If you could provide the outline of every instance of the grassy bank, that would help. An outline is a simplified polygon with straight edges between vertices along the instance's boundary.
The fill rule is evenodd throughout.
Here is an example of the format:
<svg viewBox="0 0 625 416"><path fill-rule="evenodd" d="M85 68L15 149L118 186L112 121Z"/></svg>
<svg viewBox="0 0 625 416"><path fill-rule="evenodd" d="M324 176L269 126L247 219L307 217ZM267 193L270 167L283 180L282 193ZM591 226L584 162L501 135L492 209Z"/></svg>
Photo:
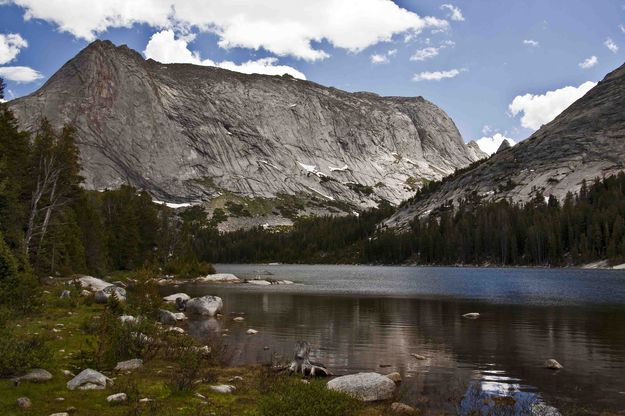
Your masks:
<svg viewBox="0 0 625 416"><path fill-rule="evenodd" d="M50 286L46 292L42 312L34 315L5 319L5 328L17 342L34 337L44 342L37 366L47 370L54 376L51 380L39 383L23 381L17 384L9 378L0 379L0 415L48 415L59 412L82 415L236 415L264 416L289 414L294 415L363 415L372 416L386 414L391 402L372 405L364 405L342 394L327 390L323 380L304 383L299 377L280 374L267 366L229 367L226 363L228 352L217 343L210 345L211 354L190 353L200 347L189 335L167 332L164 327L148 321L124 334L124 328L117 318L121 313L137 312L140 306L129 292L129 303L121 305L115 302L105 305L95 304L91 298L78 295L79 291L73 288L71 298L58 299L63 286ZM65 384L73 377L66 372L77 374L85 368L94 368L114 380L114 384L104 390L70 391ZM140 355L144 361L143 367L127 372L118 372L113 370L116 361L135 357ZM138 330L147 334L157 347L140 347L128 339ZM237 388L231 395L211 391L210 385L229 384ZM121 392L128 394L128 400L119 404L108 404L106 398L110 395ZM28 409L21 409L15 404L18 397L28 397L33 405ZM2 351L17 356L25 351Z"/></svg>

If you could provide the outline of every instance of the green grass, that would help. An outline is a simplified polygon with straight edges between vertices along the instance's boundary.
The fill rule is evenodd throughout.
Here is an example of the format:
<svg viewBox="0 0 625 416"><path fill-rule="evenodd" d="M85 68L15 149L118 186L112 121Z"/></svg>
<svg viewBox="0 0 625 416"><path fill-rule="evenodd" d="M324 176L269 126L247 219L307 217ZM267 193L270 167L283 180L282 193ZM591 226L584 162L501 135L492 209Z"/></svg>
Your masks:
<svg viewBox="0 0 625 416"><path fill-rule="evenodd" d="M46 288L51 292L45 296L44 312L37 315L13 320L8 324L14 326L17 336L43 335L48 339L47 346L52 350L52 357L41 366L53 374L53 380L42 383L23 382L16 386L8 379L0 380L0 415L49 415L56 412L63 412L70 407L75 407L78 415L172 415L259 416L279 414L281 396L287 403L285 409L308 408L292 415L307 415L320 414L372 416L385 414L388 403L362 406L346 396L326 390L322 380L305 386L297 377L279 376L263 366L226 367L206 362L201 374L210 376L195 384L190 391L173 391L171 380L181 371L180 366L183 362L176 357L159 355L153 359L146 360L143 367L128 374L118 374L105 368L97 368L93 363L93 346L98 338L92 329L105 314L105 307L88 301L81 297L59 300L58 296L61 286ZM105 390L71 391L66 388L66 383L72 378L63 374L63 370L68 370L76 374L88 366L95 369L114 379L114 384ZM222 383L235 385L237 389L233 395L213 393L208 386ZM123 391L130 397L127 403L111 405L106 402L106 396ZM18 409L15 403L17 398L22 396L29 397L33 406L27 410ZM147 403L138 403L139 399L148 397L154 401ZM242 381L229 382L233 376L243 377ZM321 396L323 404L317 403ZM60 396L65 400L56 401Z"/></svg>

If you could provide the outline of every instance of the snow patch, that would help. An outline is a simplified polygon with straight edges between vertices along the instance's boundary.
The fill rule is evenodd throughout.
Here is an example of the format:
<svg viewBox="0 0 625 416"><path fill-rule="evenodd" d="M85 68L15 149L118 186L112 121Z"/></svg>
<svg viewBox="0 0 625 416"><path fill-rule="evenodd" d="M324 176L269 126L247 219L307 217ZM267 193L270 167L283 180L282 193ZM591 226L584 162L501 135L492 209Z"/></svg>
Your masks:
<svg viewBox="0 0 625 416"><path fill-rule="evenodd" d="M279 171L281 171L281 169L275 165L267 161L263 160L259 160L259 163L261 163L273 168Z"/></svg>
<svg viewBox="0 0 625 416"><path fill-rule="evenodd" d="M200 202L194 202L178 203L174 203L156 200L152 200L153 203L161 205L165 205L170 208L174 209L185 208L200 204L198 203Z"/></svg>
<svg viewBox="0 0 625 416"><path fill-rule="evenodd" d="M326 177L327 175L317 169L316 165L310 165L304 164L300 162L297 162L302 168L310 174L313 174L321 178Z"/></svg>
<svg viewBox="0 0 625 416"><path fill-rule="evenodd" d="M332 196L326 195L319 191L311 187L306 186L306 188L329 200L333 201L335 200Z"/></svg>
<svg viewBox="0 0 625 416"><path fill-rule="evenodd" d="M331 172L342 172L346 171L350 169L346 163L344 166L339 168L330 166L329 168Z"/></svg>

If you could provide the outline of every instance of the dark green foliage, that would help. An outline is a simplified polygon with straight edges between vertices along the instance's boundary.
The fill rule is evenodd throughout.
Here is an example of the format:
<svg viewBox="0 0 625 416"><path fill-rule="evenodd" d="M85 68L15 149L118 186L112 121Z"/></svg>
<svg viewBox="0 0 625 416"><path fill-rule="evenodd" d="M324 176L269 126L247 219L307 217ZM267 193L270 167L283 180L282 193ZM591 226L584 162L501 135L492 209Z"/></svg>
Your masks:
<svg viewBox="0 0 625 416"><path fill-rule="evenodd" d="M203 245L208 249L198 251L198 257L213 262L265 262L276 261L294 263L380 263L453 264L540 265L572 265L607 259L613 264L625 262L625 173L618 175L595 181L591 187L584 183L578 195L569 194L562 203L552 196L546 199L539 191L530 203L518 204L503 200L485 203L476 194L461 202L459 207L442 206L429 216L412 222L410 231L399 234L389 231L379 231L376 225L393 211L386 207L364 213L359 217L329 217L298 219L291 230L282 233L258 228L226 234L204 234L212 241ZM441 184L432 183L428 188L435 189Z"/></svg>
<svg viewBox="0 0 625 416"><path fill-rule="evenodd" d="M17 334L14 328L9 311L5 310L0 310L0 377L4 377L20 375L31 368L40 367L52 357L51 351L47 346L44 338L40 335L34 336L26 336Z"/></svg>
<svg viewBox="0 0 625 416"><path fill-rule="evenodd" d="M281 416L285 415L296 416L348 416L356 414L361 407L361 403L345 394L328 389L324 382L316 381L306 385L299 380L288 380L279 382L260 401L258 408L258 416Z"/></svg>

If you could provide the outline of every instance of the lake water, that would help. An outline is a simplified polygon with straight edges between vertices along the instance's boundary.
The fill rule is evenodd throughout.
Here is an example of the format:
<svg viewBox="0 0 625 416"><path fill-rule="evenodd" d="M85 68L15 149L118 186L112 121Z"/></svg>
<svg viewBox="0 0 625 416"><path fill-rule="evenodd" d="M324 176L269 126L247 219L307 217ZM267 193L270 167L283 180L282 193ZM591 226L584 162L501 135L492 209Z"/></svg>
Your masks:
<svg viewBox="0 0 625 416"><path fill-rule="evenodd" d="M224 298L224 313L221 318L190 322L189 331L200 340L224 332L235 364L270 362L273 353L291 357L294 341L305 340L311 344L314 360L325 363L336 375L370 370L385 373L399 371L404 378L400 388L402 401L422 408L464 413L480 407L484 415L496 405L489 398L500 396L514 398L515 414L522 414L535 402L541 401L560 410L563 414L625 410L625 271L561 269L503 269L290 265L219 265L217 271L233 273L242 278L254 277L259 271L272 273L272 278L293 280L299 284L279 286L210 285L167 288L168 293L182 290L191 295L214 294ZM548 358L556 358L565 368L558 371L544 369L541 364ZM470 320L460 316L469 312L480 312L480 319ZM244 314L245 322L233 322L233 314ZM249 327L258 330L258 334L251 336L244 333ZM425 355L426 360L417 360L411 354Z"/></svg>

